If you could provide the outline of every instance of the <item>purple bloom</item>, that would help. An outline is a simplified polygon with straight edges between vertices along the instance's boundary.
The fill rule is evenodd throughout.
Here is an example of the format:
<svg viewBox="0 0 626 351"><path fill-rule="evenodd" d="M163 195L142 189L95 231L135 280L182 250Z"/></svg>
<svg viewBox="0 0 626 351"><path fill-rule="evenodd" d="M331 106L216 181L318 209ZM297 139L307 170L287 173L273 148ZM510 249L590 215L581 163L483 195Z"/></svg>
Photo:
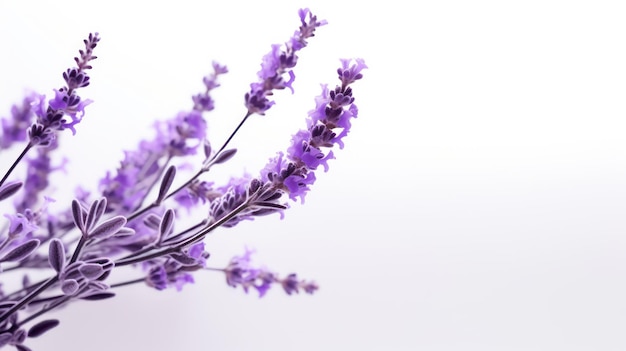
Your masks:
<svg viewBox="0 0 626 351"><path fill-rule="evenodd" d="M167 273L163 266L156 266L151 269L146 279L147 284L152 287L158 290L163 290L167 288L167 284L168 280L167 277Z"/></svg>
<svg viewBox="0 0 626 351"><path fill-rule="evenodd" d="M41 193L49 187L49 178L52 173L58 171L64 171L67 160L63 159L61 163L57 165L53 165L50 155L53 151L57 149L58 145L56 140L52 142L50 147L38 149L35 157L27 159L27 170L26 179L23 188L23 194L20 201L16 202L16 208L18 212L23 212L27 209L33 209L37 204L41 198Z"/></svg>
<svg viewBox="0 0 626 351"><path fill-rule="evenodd" d="M204 267L206 266L206 262L209 256L208 252L205 251L205 243L201 242L198 243L193 245L189 248L187 253L189 257L190 257L196 260L198 266Z"/></svg>
<svg viewBox="0 0 626 351"><path fill-rule="evenodd" d="M259 293L259 297L263 297L274 283L282 285L286 293L290 295L295 292L297 293L299 289L303 289L308 293L312 293L319 288L314 282L298 281L296 274L291 274L282 280L274 273L266 269L254 267L251 263L251 255L255 252L246 248L244 255L233 257L227 267L223 270L226 276L227 284L232 287L236 287L241 286L246 293L253 287Z"/></svg>
<svg viewBox="0 0 626 351"><path fill-rule="evenodd" d="M175 118L154 124L157 131L157 135L154 141L148 144L153 153L163 155L160 157L171 156L179 156L194 155L201 144L206 135L206 122L202 116L201 111L192 110L188 112L180 112Z"/></svg>
<svg viewBox="0 0 626 351"><path fill-rule="evenodd" d="M284 44L284 49L281 50L281 46L276 44L272 45L271 51L262 58L261 69L258 73L259 82L252 83L250 91L245 96L245 104L249 113L256 113L262 115L275 103L266 98L271 95L273 90L280 90L285 88L289 88L293 92L292 84L295 79L295 75L291 69L296 65L298 57L295 53L307 45L307 39L314 36L315 29L320 26L326 24L326 21L320 20L307 9L301 9L299 13L301 24L300 28L296 31L290 40Z"/></svg>
<svg viewBox="0 0 626 351"><path fill-rule="evenodd" d="M38 229L37 225L33 223L24 215L20 213L14 214L16 215L10 214L3 215L10 220L9 228L8 233L9 237L24 237Z"/></svg>
<svg viewBox="0 0 626 351"><path fill-rule="evenodd" d="M254 288L259 293L259 297L263 297L271 286L271 284L277 282L274 274L266 270L259 268L254 268L251 264L251 255L255 252L247 249L243 256L236 256L232 258L229 264L224 270L226 277L227 284L232 287L241 286L247 294L250 288Z"/></svg>
<svg viewBox="0 0 626 351"><path fill-rule="evenodd" d="M154 266L150 269L145 282L150 286L158 290L163 290L169 287L175 287L177 291L182 290L183 286L190 283L194 283L194 280L191 274L180 270L175 264L170 262L162 265Z"/></svg>
<svg viewBox="0 0 626 351"><path fill-rule="evenodd" d="M298 280L297 275L294 273L290 274L280 282L284 290L288 295L292 295L294 293L299 293L299 289L305 290L304 291L309 294L312 294L319 289L318 285L314 282L309 282L302 280L303 281Z"/></svg>
<svg viewBox="0 0 626 351"><path fill-rule="evenodd" d="M196 180L190 184L174 196L174 198L180 205L189 210L200 203L204 204L208 201L212 201L217 198L223 195L223 192L213 188L213 182L199 181Z"/></svg>
<svg viewBox="0 0 626 351"><path fill-rule="evenodd" d="M368 68L363 59L356 59L354 64L352 64L352 60L346 59L341 59L342 67L337 70L339 78L342 82L342 88L346 89L345 88L349 85L362 78L363 77L361 73L362 70Z"/></svg>
<svg viewBox="0 0 626 351"><path fill-rule="evenodd" d="M215 103L210 93L219 86L218 77L228 71L226 67L213 62L213 72L203 78L204 90L192 96L191 108L155 125L156 133L154 138L140 142L137 150L127 151L117 170L108 174L100 183L101 198L90 200L93 194L79 189L69 207L54 215L48 213L48 203L55 201L45 196L52 172L63 168L63 163L53 167L52 154L59 146L56 132L66 129L74 131L91 101L80 97L77 92L91 83L88 73L99 38L97 33L84 41L85 47L75 59L77 65L63 72L65 85L55 90L53 99L33 93L25 98L21 107L13 106L13 121L3 119L1 149L28 138L28 144L0 181L0 201L18 193L14 214L7 214L8 223L0 234L0 255L4 270L44 269L51 274L45 280L22 278L22 288L9 293L0 292L0 347L9 344L26 351L25 338L38 336L59 324L55 319L37 323L26 332L24 325L44 313L78 299L95 301L115 296L111 289L133 284L142 283L159 290L175 287L179 291L187 284L194 282L193 272L199 270L219 271L224 273L228 285L265 296L272 286L278 285L289 295L303 291L312 295L319 288L315 282L302 280L294 273L282 277L270 270L251 263L252 250L231 259L227 267L220 269L206 267L209 255L202 240L217 227L231 227L242 221L274 213L282 213L288 207L285 195L302 201L316 178L315 172L322 167L328 171L328 160L335 158L331 147L337 144L341 148L357 113L351 84L360 79L366 66L362 60L343 60L338 72L341 84L332 90L322 85L322 95L315 100L315 107L309 114L305 128L294 135L286 151L278 153L256 177L249 175L233 178L222 187L201 178L214 166L223 164L235 155L237 148L226 148L246 119L254 113L262 114L274 104L270 97L274 91L289 88L293 94L294 71L298 59L297 52L307 45L307 41L325 21L318 20L307 8L299 11L301 25L284 45L273 45L270 52L263 57L258 77L245 97L247 110L241 122L217 151L212 150L207 138L207 123L202 113L214 110ZM179 223L182 207L190 210L200 204L206 204L208 215L181 229ZM132 265L143 269L143 275L128 280L112 274L113 269ZM205 159L196 165L180 158L195 155L202 145ZM16 166L23 167L25 176L17 181L9 178ZM184 167L197 173L185 179ZM28 155L29 150L36 145L45 146Z"/></svg>
<svg viewBox="0 0 626 351"><path fill-rule="evenodd" d="M38 95L32 93L23 98L22 105L13 105L11 109L11 118L3 118L1 123L2 125L2 139L0 139L0 149L6 149L10 147L14 144L13 143L26 141L27 135L27 128L31 125L34 114L32 105Z"/></svg>
<svg viewBox="0 0 626 351"><path fill-rule="evenodd" d="M191 111L181 112L170 120L155 122L156 136L153 140L144 140L139 143L138 150L125 152L125 157L115 174L109 173L100 181L100 187L103 196L107 197L109 201L109 211L116 211L121 210L125 213L131 212L138 208L146 195L160 175L166 161L172 157L194 155L202 144L206 136L207 123L201 113L212 109L212 101L209 95L210 91L218 86L217 81L218 76L227 72L226 67L213 63L214 73L204 78L206 92L193 96L194 106ZM196 202L190 197L180 199L190 205Z"/></svg>
<svg viewBox="0 0 626 351"><path fill-rule="evenodd" d="M328 168L327 161L334 158L333 151L324 152L322 148L328 148L336 144L343 148L342 138L347 135L351 126L350 119L357 117L358 110L353 103L352 88L347 85L361 78L361 70L367 67L362 60L356 60L356 64L350 65L350 61L342 59L342 68L339 69L342 86L337 86L333 91L329 91L326 85L322 85L322 94L315 99L316 107L310 111L306 129L300 131L293 136L291 145L288 149L286 155L280 153L268 163L262 173L262 179L272 183L276 188L285 190L293 201L300 197L302 203L306 194L315 180L314 172L321 164L326 172ZM334 130L340 130L338 135Z"/></svg>
<svg viewBox="0 0 626 351"><path fill-rule="evenodd" d="M67 85L55 91L55 97L46 104L43 94L38 98L34 110L37 117L37 124L41 126L36 129L31 128L29 135L32 143L44 146L50 145L46 142L50 137L44 138L45 131L50 130L57 130L70 129L74 135L76 132L74 126L80 122L84 114L84 108L92 102L91 100L83 100L77 95L76 90L80 88L88 86L90 79L85 70L91 69L89 62L97 58L92 53L100 39L97 33L89 35L88 39L84 39L85 49L79 51L80 58L74 57L78 67L68 69L62 74ZM71 121L68 122L63 116L70 116Z"/></svg>
<svg viewBox="0 0 626 351"><path fill-rule="evenodd" d="M217 83L217 79L219 75L227 73L228 71L226 66L223 66L216 62L213 62L213 66L214 72L211 74L203 78L203 82L206 88L205 92L194 95L192 98L194 105L193 109L197 111L210 111L214 109L214 102L210 94L210 92L221 85Z"/></svg>

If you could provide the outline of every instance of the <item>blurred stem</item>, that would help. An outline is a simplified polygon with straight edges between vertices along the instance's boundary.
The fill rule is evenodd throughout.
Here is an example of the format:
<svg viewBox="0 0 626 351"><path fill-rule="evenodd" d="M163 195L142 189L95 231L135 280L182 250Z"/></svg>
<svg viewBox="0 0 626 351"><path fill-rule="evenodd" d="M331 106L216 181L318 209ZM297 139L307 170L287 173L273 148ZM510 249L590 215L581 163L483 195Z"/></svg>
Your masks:
<svg viewBox="0 0 626 351"><path fill-rule="evenodd" d="M33 146L34 145L30 142L29 142L24 149L11 166L0 181L0 187L4 184L6 180L13 171L15 168L27 153Z"/></svg>

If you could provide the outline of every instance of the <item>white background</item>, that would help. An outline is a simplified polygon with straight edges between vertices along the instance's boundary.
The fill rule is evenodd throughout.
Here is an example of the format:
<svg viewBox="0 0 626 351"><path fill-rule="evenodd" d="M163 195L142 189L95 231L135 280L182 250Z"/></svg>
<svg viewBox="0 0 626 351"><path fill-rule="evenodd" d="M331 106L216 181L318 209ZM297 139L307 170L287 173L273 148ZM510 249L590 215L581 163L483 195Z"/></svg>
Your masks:
<svg viewBox="0 0 626 351"><path fill-rule="evenodd" d="M230 67L215 95L217 109L209 115L211 141L218 145L243 114L243 97L271 43L285 42L299 24L297 8L307 6L328 22L300 56L294 95L282 91L276 95L277 105L264 117L255 117L233 141L241 153L215 173L216 178L258 171L275 152L288 146L290 135L301 128L321 83L334 84L338 57L364 57L370 68L353 88L361 114L328 173L321 173L305 204L293 204L283 221L271 216L215 233L207 242L214 266L221 266L246 246L257 248L256 260L281 273L297 272L301 277L315 279L322 287L317 295L287 296L275 288L263 299L229 288L218 273L198 274L196 284L181 291L158 292L141 286L119 290L118 298L104 302L74 304L56 314L62 325L29 345L38 350L175 350L626 350L626 141L624 137L626 110L626 11L619 1L472 1L402 2L318 1L178 1L166 3L63 1L0 1L0 114L5 116L28 88L49 94L62 84L61 72L70 65L87 32L99 31L103 39L97 50L91 85L80 94L94 100L76 136L63 138L64 153L72 162L55 184L60 207L78 183L93 189L104 172L115 169L124 149L133 148L141 137L149 137L152 120L167 118L190 107L190 96L202 89L201 79L214 59Z"/></svg>

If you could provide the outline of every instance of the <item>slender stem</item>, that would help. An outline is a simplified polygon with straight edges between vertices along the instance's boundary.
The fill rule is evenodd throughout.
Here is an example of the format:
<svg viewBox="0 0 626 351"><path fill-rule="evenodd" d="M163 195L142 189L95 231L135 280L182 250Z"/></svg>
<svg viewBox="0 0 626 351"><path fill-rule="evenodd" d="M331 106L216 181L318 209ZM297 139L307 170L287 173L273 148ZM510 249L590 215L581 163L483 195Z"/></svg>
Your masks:
<svg viewBox="0 0 626 351"><path fill-rule="evenodd" d="M16 167L22 159L33 146L34 145L30 142L29 142L21 153L8 170L0 181L0 186L2 186L6 180Z"/></svg>
<svg viewBox="0 0 626 351"><path fill-rule="evenodd" d="M1 245L0 243L0 251L1 251L9 244L11 240L10 237L7 237L2 243ZM7 271L6 269L2 271Z"/></svg>
<svg viewBox="0 0 626 351"><path fill-rule="evenodd" d="M210 160L207 161L205 166L199 171L190 179L181 186L167 195L164 199L167 199L174 195L186 187L199 177L203 173L208 171L210 166L216 159L220 154L224 150L234 137L235 135L241 128L245 122L252 114L249 110L237 126L224 143L220 148L213 156Z"/></svg>
<svg viewBox="0 0 626 351"><path fill-rule="evenodd" d="M46 280L42 280L27 287L25 287L14 292L0 299L0 301L4 301L8 300L13 297L19 295L28 291L34 289L42 284L44 284Z"/></svg>
<svg viewBox="0 0 626 351"><path fill-rule="evenodd" d="M117 261L121 261L130 259L146 253L151 251L157 248L154 244L151 244L151 245L144 247L143 248L129 254L128 255L121 258Z"/></svg>
<svg viewBox="0 0 626 351"><path fill-rule="evenodd" d="M177 238L206 225L207 221L206 218L198 223L188 228L176 235L164 241L166 243L174 241ZM120 260L127 260L141 255L151 251L160 247L153 244L131 253L126 256L119 259Z"/></svg>
<svg viewBox="0 0 626 351"><path fill-rule="evenodd" d="M69 264L73 263L77 261L81 252L87 241L86 236L84 233L81 236L76 248L74 251L72 256L68 264Z"/></svg>
<svg viewBox="0 0 626 351"><path fill-rule="evenodd" d="M37 312L33 314L21 321L13 325L8 331L13 332L25 324L38 317L63 304L68 301L73 297L70 296L57 296L58 300L51 304L46 306Z"/></svg>
<svg viewBox="0 0 626 351"><path fill-rule="evenodd" d="M140 208L145 201L149 194L151 190L157 183L161 178L172 158L172 156L168 155L167 159L162 167L160 167L158 174L153 180L152 182L145 191L144 195L137 208Z"/></svg>
<svg viewBox="0 0 626 351"><path fill-rule="evenodd" d="M166 247L147 255L143 256L119 260L115 262L115 267L120 267L144 261L163 256L177 251L181 249L189 246L201 240L210 232L233 218L246 208L248 207L248 203L246 202L236 208L227 215L223 217L219 220L203 229L191 237L173 246Z"/></svg>
<svg viewBox="0 0 626 351"><path fill-rule="evenodd" d="M245 122L253 113L248 111L241 121L218 151L211 159L207 161L205 166L204 166L193 176L189 179L182 185L170 192L165 196L164 200L168 199L184 189L197 179L204 173L208 171L212 163L220 154L227 146L231 141L235 135L241 128ZM151 209L157 207L157 204L153 203L149 205L136 211L127 217L127 221L131 221L140 216Z"/></svg>
<svg viewBox="0 0 626 351"><path fill-rule="evenodd" d="M226 269L222 268L214 268L210 267L206 267L202 269L206 270L220 272L226 272Z"/></svg>
<svg viewBox="0 0 626 351"><path fill-rule="evenodd" d="M177 239L185 235L194 230L198 229L207 225L208 221L207 219L203 219L203 220L196 224L188 228L176 235L168 238L162 242L168 244L176 242L176 238Z"/></svg>
<svg viewBox="0 0 626 351"><path fill-rule="evenodd" d="M185 188L198 178L201 175L206 171L203 167L202 169L198 171L195 175L188 180L182 185L180 186L175 190L170 192L163 200L168 199L177 193Z"/></svg>
<svg viewBox="0 0 626 351"><path fill-rule="evenodd" d="M158 206L154 203L151 204L141 209L136 211L129 216L127 218L127 222L129 222L135 219L151 209L152 209Z"/></svg>
<svg viewBox="0 0 626 351"><path fill-rule="evenodd" d="M0 316L0 323L5 320L13 313L17 311L24 306L29 303L45 290L54 284L59 280L59 273L46 281L40 285L23 298L15 305L8 310ZM82 234L79 241L69 262L69 264L73 263L77 261L80 255L81 251L83 247L87 242L86 235Z"/></svg>
<svg viewBox="0 0 626 351"><path fill-rule="evenodd" d="M209 233L235 217L250 205L246 201L228 214L216 222L206 227L191 237L174 246L178 249L181 249L189 246L201 240Z"/></svg>
<svg viewBox="0 0 626 351"><path fill-rule="evenodd" d="M123 282L110 285L110 288L116 288L134 284L138 283L145 282L146 278L144 277L140 278L138 278L136 279Z"/></svg>
<svg viewBox="0 0 626 351"><path fill-rule="evenodd" d="M213 160L224 150L233 138L235 135L243 125L247 119L249 117L253 114L249 110L246 114L232 133L226 141L214 156Z"/></svg>
<svg viewBox="0 0 626 351"><path fill-rule="evenodd" d="M58 275L50 278L45 282L38 287L23 298L16 304L8 310L1 315L0 316L0 323L6 320L10 316L17 311L30 302L36 297L48 288L58 281Z"/></svg>

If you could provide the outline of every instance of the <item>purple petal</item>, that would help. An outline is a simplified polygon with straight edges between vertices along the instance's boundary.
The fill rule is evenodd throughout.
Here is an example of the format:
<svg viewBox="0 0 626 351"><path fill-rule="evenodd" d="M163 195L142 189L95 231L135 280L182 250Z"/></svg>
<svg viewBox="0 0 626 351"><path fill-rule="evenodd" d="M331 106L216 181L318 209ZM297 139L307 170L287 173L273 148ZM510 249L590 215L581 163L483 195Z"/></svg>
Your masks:
<svg viewBox="0 0 626 351"><path fill-rule="evenodd" d="M118 230L119 230L125 225L127 221L125 217L121 216L116 216L104 222L97 226L94 230L89 233L89 237L93 239L105 239L116 234Z"/></svg>
<svg viewBox="0 0 626 351"><path fill-rule="evenodd" d="M96 212L97 214L97 218L99 219L105 213L107 206L107 199L106 197L102 197L98 203Z"/></svg>
<svg viewBox="0 0 626 351"><path fill-rule="evenodd" d="M14 248L0 260L0 262L11 261L19 261L25 258L35 251L38 247L41 242L37 239L31 239Z"/></svg>
<svg viewBox="0 0 626 351"><path fill-rule="evenodd" d="M210 157L212 149L209 141L205 139L203 146L204 154L207 159Z"/></svg>
<svg viewBox="0 0 626 351"><path fill-rule="evenodd" d="M237 149L228 149L230 150L226 150L219 154L219 155L215 161L212 163L217 164L223 163L227 161L233 157L237 151Z"/></svg>
<svg viewBox="0 0 626 351"><path fill-rule="evenodd" d="M106 299L111 298L115 296L115 293L109 292L104 292L100 293L97 293L82 297L80 299L94 301Z"/></svg>
<svg viewBox="0 0 626 351"><path fill-rule="evenodd" d="M194 258L190 257L187 255L179 253L173 253L169 256L181 264L185 266L192 266L196 264L197 262Z"/></svg>
<svg viewBox="0 0 626 351"><path fill-rule="evenodd" d="M156 203L159 204L164 200L170 187L171 187L173 181L176 174L176 167L174 166L170 166L166 171L163 178L160 186L159 193L157 198Z"/></svg>
<svg viewBox="0 0 626 351"><path fill-rule="evenodd" d="M12 334L7 332L8 333L4 333L0 334L0 347L2 347L8 343L12 338Z"/></svg>
<svg viewBox="0 0 626 351"><path fill-rule="evenodd" d="M136 233L134 229L125 227L123 227L113 236L118 237L125 237L132 236Z"/></svg>
<svg viewBox="0 0 626 351"><path fill-rule="evenodd" d="M79 267L79 271L83 277L84 277L89 280L94 280L98 278L104 271L101 265L93 263L88 263L84 264Z"/></svg>
<svg viewBox="0 0 626 351"><path fill-rule="evenodd" d="M91 289L98 291L104 291L109 289L111 287L105 283L98 281L92 281L88 283L88 287Z"/></svg>
<svg viewBox="0 0 626 351"><path fill-rule="evenodd" d="M88 214L86 218L85 229L88 231L92 229L94 225L98 222L104 212L104 210L106 207L106 200L104 197L103 200L98 200L94 201L91 205ZM100 205L102 201L104 201L104 206Z"/></svg>
<svg viewBox="0 0 626 351"><path fill-rule="evenodd" d="M34 338L39 336L43 334L53 328L59 325L59 320L53 319L48 319L50 320L45 320L38 323L29 329L28 333L28 337Z"/></svg>
<svg viewBox="0 0 626 351"><path fill-rule="evenodd" d="M68 279L64 281L63 281L61 285L61 289L65 295L73 295L78 291L79 287L79 285L77 281L73 279Z"/></svg>
<svg viewBox="0 0 626 351"><path fill-rule="evenodd" d="M0 187L0 201L4 200L9 197L16 193L22 186L24 184L20 181L15 181L7 183Z"/></svg>
<svg viewBox="0 0 626 351"><path fill-rule="evenodd" d="M159 227L159 232L160 238L163 238L167 237L170 233L172 229L174 220L174 211L170 209L168 209L163 216Z"/></svg>
<svg viewBox="0 0 626 351"><path fill-rule="evenodd" d="M155 230L159 228L161 222L161 218L158 215L151 213L149 214L143 218L143 224L147 226L148 228L153 229Z"/></svg>
<svg viewBox="0 0 626 351"><path fill-rule="evenodd" d="M22 344L15 344L17 345L13 345L15 346L17 351L31 351L33 350L28 347Z"/></svg>
<svg viewBox="0 0 626 351"><path fill-rule="evenodd" d="M74 199L72 202L72 213L75 225L76 225L78 229L82 231L83 233L85 229L83 215L83 211L81 206L78 200Z"/></svg>
<svg viewBox="0 0 626 351"><path fill-rule="evenodd" d="M65 249L63 244L61 240L57 238L51 240L49 247L49 254L48 259L51 266L56 272L60 272L64 269L66 259L65 254Z"/></svg>

